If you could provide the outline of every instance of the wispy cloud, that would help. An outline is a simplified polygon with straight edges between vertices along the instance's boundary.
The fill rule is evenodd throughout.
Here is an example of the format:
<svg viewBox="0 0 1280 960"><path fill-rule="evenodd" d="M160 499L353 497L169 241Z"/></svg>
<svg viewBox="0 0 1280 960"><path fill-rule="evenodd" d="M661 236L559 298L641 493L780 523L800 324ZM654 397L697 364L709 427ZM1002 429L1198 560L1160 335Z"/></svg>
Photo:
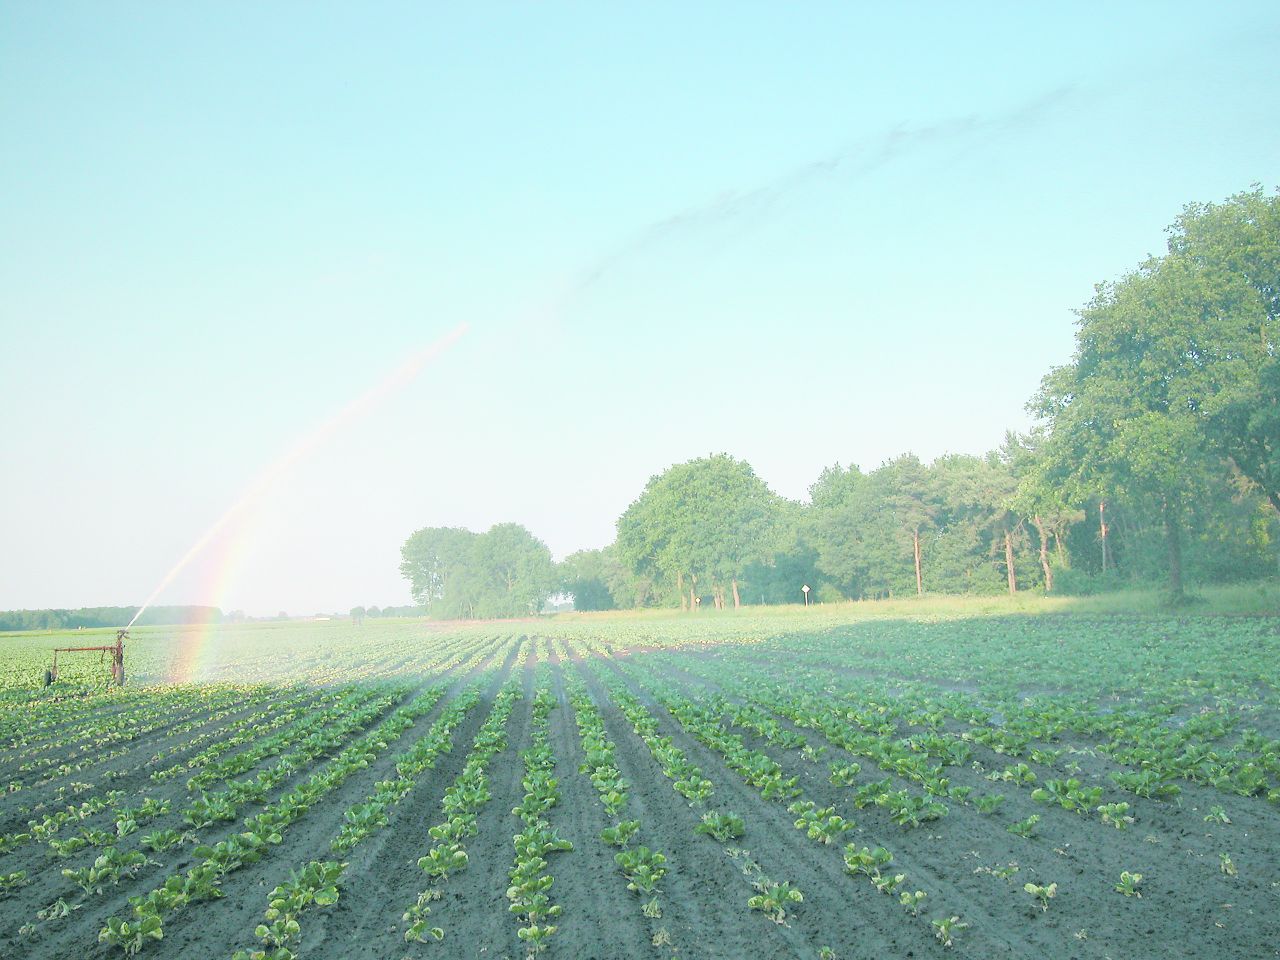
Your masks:
<svg viewBox="0 0 1280 960"><path fill-rule="evenodd" d="M1074 86L1062 86L1029 100L1004 113L985 116L974 114L918 126L900 125L830 155L799 166L754 187L723 192L707 202L693 205L640 228L622 243L589 265L560 301L562 308L627 261L685 233L756 221L792 193L828 182L845 184L861 179L918 151L965 138L1013 134L1031 126L1058 109L1075 94Z"/></svg>

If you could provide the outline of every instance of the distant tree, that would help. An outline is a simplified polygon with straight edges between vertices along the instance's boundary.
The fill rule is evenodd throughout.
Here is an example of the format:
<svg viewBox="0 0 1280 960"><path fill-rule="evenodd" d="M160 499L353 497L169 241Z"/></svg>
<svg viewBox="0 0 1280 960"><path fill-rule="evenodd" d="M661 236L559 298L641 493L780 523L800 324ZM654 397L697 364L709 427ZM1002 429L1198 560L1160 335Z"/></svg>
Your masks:
<svg viewBox="0 0 1280 960"><path fill-rule="evenodd" d="M493 527L476 541L477 572L487 586L478 605L479 615L489 617L507 617L537 613L557 586L555 566L549 548L520 524L504 523Z"/></svg>
<svg viewBox="0 0 1280 960"><path fill-rule="evenodd" d="M813 501L812 542L818 554L817 567L848 597L865 597L914 590L918 595L924 591L924 553L927 536L935 527L938 499L928 468L913 454L902 455L863 475L856 466L840 472L839 466L826 470L809 492Z"/></svg>
<svg viewBox="0 0 1280 960"><path fill-rule="evenodd" d="M604 550L582 550L570 555L558 566L559 590L572 596L575 610L594 611L615 609L618 605L609 587L610 580L616 578L616 572L609 568L617 562L612 556Z"/></svg>
<svg viewBox="0 0 1280 960"><path fill-rule="evenodd" d="M1038 536L1038 558L1041 568L1045 593L1053 593L1055 566L1065 566L1068 561L1063 545L1069 528L1084 519L1084 510L1069 506L1059 488L1048 478L1048 463L1041 452L1046 436L1042 428L1026 435L1008 434L1003 450L1017 486L1011 501L1011 508L1032 524ZM1053 539L1056 564L1050 560L1050 539Z"/></svg>
<svg viewBox="0 0 1280 960"><path fill-rule="evenodd" d="M478 535L462 528L429 527L421 529L412 534L402 548L401 574L409 580L412 598L437 618L469 618L477 616L475 609L482 581L475 552Z"/></svg>
<svg viewBox="0 0 1280 960"><path fill-rule="evenodd" d="M522 526L510 523L497 525L482 535L458 528L425 528L412 534L402 548L401 572L410 582L412 596L436 619L506 617L536 613L556 586L556 575L549 549Z"/></svg>
<svg viewBox="0 0 1280 960"><path fill-rule="evenodd" d="M687 580L689 607L696 606L700 584L709 590L718 608L725 606L725 589L731 589L735 608L741 605L739 586L749 566L770 557L782 501L755 474L749 464L723 454L681 463L650 479L641 495L618 520L618 548L621 557L636 574L658 573L677 586L683 600Z"/></svg>
<svg viewBox="0 0 1280 960"><path fill-rule="evenodd" d="M364 607L360 606L355 606L350 611L350 616L354 624L361 624L366 616L366 611Z"/></svg>

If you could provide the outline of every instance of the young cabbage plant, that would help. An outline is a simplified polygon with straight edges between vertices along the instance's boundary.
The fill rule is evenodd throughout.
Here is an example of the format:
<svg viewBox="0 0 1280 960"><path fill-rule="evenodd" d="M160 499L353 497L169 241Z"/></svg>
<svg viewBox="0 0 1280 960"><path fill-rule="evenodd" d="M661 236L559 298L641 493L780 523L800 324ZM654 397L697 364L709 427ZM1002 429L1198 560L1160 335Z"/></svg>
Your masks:
<svg viewBox="0 0 1280 960"><path fill-rule="evenodd" d="M109 918L105 927L100 931L99 941L120 948L126 956L134 956L140 951L148 939L159 940L163 938L162 922L158 916L147 916L135 921L127 921L114 917Z"/></svg>
<svg viewBox="0 0 1280 960"><path fill-rule="evenodd" d="M700 824L694 829L697 833L708 835L721 843L742 837L745 831L745 825L743 819L731 811L724 812L708 812L703 815Z"/></svg>
<svg viewBox="0 0 1280 960"><path fill-rule="evenodd" d="M624 820L611 827L604 828L601 833L601 838L605 843L625 849L638 832L640 828L640 820Z"/></svg>
<svg viewBox="0 0 1280 960"><path fill-rule="evenodd" d="M1096 809L1100 815L1103 823L1109 824L1118 829L1123 829L1135 822L1135 818L1129 815L1130 806L1127 801L1098 805Z"/></svg>
<svg viewBox="0 0 1280 960"><path fill-rule="evenodd" d="M951 947L961 931L968 928L969 924L956 915L931 921L936 939L945 947Z"/></svg>
<svg viewBox="0 0 1280 960"><path fill-rule="evenodd" d="M748 908L761 911L774 922L778 924L785 924L788 906L793 903L803 902L803 896L800 890L796 889L788 882L779 883L764 882L761 893L748 899Z"/></svg>
<svg viewBox="0 0 1280 960"><path fill-rule="evenodd" d="M912 916L918 916L922 908L923 901L928 897L926 892L917 890L913 892L905 891L901 893L899 900L902 906L911 913Z"/></svg>
<svg viewBox="0 0 1280 960"><path fill-rule="evenodd" d="M1039 885L1028 881L1024 886L1024 891L1028 894L1036 898L1042 911L1047 911L1050 900L1056 897L1057 887L1057 883L1051 883L1047 885Z"/></svg>
<svg viewBox="0 0 1280 960"><path fill-rule="evenodd" d="M1036 835L1036 827L1041 818L1036 813L1023 820L1012 824L1008 828L1008 832L1015 834L1024 838L1030 839Z"/></svg>
<svg viewBox="0 0 1280 960"><path fill-rule="evenodd" d="M1142 874L1128 871L1122 871L1119 882L1115 887L1116 891L1121 893L1127 897L1136 897L1141 898L1141 892L1137 889L1142 879Z"/></svg>
<svg viewBox="0 0 1280 960"><path fill-rule="evenodd" d="M984 815L988 815L993 813L1002 805L1005 800L1005 795L1001 794L984 794L975 798L974 803L980 813Z"/></svg>

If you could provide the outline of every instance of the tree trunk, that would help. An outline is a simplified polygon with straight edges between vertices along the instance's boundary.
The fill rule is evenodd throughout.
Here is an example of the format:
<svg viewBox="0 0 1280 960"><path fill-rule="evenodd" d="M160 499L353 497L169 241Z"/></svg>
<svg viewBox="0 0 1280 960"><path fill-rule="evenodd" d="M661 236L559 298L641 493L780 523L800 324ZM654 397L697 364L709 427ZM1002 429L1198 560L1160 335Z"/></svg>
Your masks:
<svg viewBox="0 0 1280 960"><path fill-rule="evenodd" d="M737 581L735 577L732 581L732 591L735 611L741 607L741 603Z"/></svg>
<svg viewBox="0 0 1280 960"><path fill-rule="evenodd" d="M1183 596L1182 567L1182 550L1180 522L1175 510L1166 499L1164 506L1164 522L1169 554L1170 593L1174 600L1181 600Z"/></svg>
<svg viewBox="0 0 1280 960"><path fill-rule="evenodd" d="M677 572L677 588L680 601L681 611L684 612L688 609L684 588L684 580L682 572Z"/></svg>
<svg viewBox="0 0 1280 960"><path fill-rule="evenodd" d="M1014 554L1010 530L1006 529L1004 533L1005 557L1007 572L1008 589L1011 596L1015 595L1017 591L1016 575L1014 563Z"/></svg>
<svg viewBox="0 0 1280 960"><path fill-rule="evenodd" d="M1048 541L1045 529L1038 515L1031 519L1037 530L1040 541L1039 555L1044 577L1046 593L1051 593L1053 589L1053 574L1048 555Z"/></svg>
<svg viewBox="0 0 1280 960"><path fill-rule="evenodd" d="M1108 567L1108 554L1107 533L1108 529L1105 520L1105 501L1101 501L1099 505L1099 511L1100 537L1102 556L1102 571L1105 575Z"/></svg>
<svg viewBox="0 0 1280 960"><path fill-rule="evenodd" d="M697 609L697 596L696 589L697 579L696 574L691 574L689 597L690 610L693 611Z"/></svg>
<svg viewBox="0 0 1280 960"><path fill-rule="evenodd" d="M1267 496L1270 502L1277 512L1280 513L1280 493L1269 491L1267 491Z"/></svg>
<svg viewBox="0 0 1280 960"><path fill-rule="evenodd" d="M921 553L919 527L913 530L913 545L915 574L917 586L917 595L922 596L923 592L922 583L921 560Z"/></svg>

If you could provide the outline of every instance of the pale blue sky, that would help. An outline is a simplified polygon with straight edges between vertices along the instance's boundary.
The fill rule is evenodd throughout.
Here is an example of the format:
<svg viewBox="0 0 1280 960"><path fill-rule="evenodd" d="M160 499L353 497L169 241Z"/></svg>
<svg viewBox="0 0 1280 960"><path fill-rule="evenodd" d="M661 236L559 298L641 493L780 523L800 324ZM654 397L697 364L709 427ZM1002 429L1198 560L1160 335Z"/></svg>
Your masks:
<svg viewBox="0 0 1280 960"><path fill-rule="evenodd" d="M1186 203L1280 182L1280 8L1275 4L828 4L212 4L0 3L0 432L0 608L136 603L286 444L461 320L472 330L438 365L290 473L246 525L234 577L212 594L220 548L181 577L161 600L294 613L408 601L397 570L399 544L417 526L523 522L561 555L610 541L615 518L651 476L673 462L720 450L748 459L778 492L799 499L826 463L874 464L899 453L981 452L1027 422L1022 407L1047 368L1070 357L1073 307L1163 244L1163 229Z"/></svg>

